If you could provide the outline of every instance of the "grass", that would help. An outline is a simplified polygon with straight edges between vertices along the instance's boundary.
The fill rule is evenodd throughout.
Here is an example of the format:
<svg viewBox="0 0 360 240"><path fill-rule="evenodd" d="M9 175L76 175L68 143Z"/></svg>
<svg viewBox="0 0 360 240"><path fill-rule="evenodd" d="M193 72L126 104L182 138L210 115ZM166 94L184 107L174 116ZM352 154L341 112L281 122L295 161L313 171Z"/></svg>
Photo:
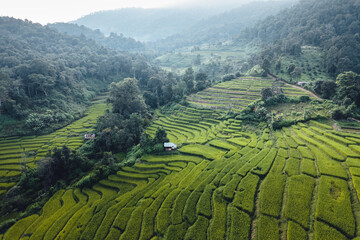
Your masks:
<svg viewBox="0 0 360 240"><path fill-rule="evenodd" d="M328 175L337 177L345 179L348 179L347 173L340 163L340 162L333 160L328 156L317 148L313 146L309 145L309 149L312 151L316 158L319 169L320 174Z"/></svg>
<svg viewBox="0 0 360 240"><path fill-rule="evenodd" d="M239 184L236 190L235 195L233 202L233 205L251 214L254 212L254 208L255 196L260 179L257 175L251 174L249 173Z"/></svg>
<svg viewBox="0 0 360 240"><path fill-rule="evenodd" d="M347 183L346 181L338 178L331 177L325 176L321 176L320 179L318 198L315 217L319 220L326 222L339 229L349 237L353 237L355 233L355 221L352 210L350 198L350 194Z"/></svg>
<svg viewBox="0 0 360 240"><path fill-rule="evenodd" d="M287 189L287 199L285 209L285 214L286 218L291 220L299 224L307 230L309 229L310 213L312 195L314 188L315 182L313 178L306 175L299 175L297 176L290 177Z"/></svg>
<svg viewBox="0 0 360 240"><path fill-rule="evenodd" d="M194 221L195 223L197 217L196 212L196 206L200 197L202 194L202 193L197 191L193 191L190 195L188 199L186 201L185 207L183 212L183 216L190 224L194 224Z"/></svg>
<svg viewBox="0 0 360 240"><path fill-rule="evenodd" d="M272 148L268 154L257 166L252 169L252 173L256 174L262 177L263 177L267 174L270 169L277 154L277 150L276 148Z"/></svg>
<svg viewBox="0 0 360 240"><path fill-rule="evenodd" d="M279 217L281 212L282 204L282 200L286 181L286 177L280 173L271 173L271 171L262 183L260 187L260 211L261 213L275 217Z"/></svg>
<svg viewBox="0 0 360 240"><path fill-rule="evenodd" d="M289 177L300 174L299 173L300 167L300 160L295 158L289 157L291 158L287 159L285 168L284 170Z"/></svg>
<svg viewBox="0 0 360 240"><path fill-rule="evenodd" d="M307 232L298 224L292 221L288 221L287 228L287 239L290 240L307 240L308 238Z"/></svg>
<svg viewBox="0 0 360 240"><path fill-rule="evenodd" d="M349 239L340 232L326 224L320 221L315 221L314 229L315 235L315 239L318 240L326 239L329 240L344 240Z"/></svg>
<svg viewBox="0 0 360 240"><path fill-rule="evenodd" d="M198 216L197 220L196 221L188 230L186 234L184 239L188 240L193 239L206 240L207 238L207 231L209 224L209 219L203 216Z"/></svg>
<svg viewBox="0 0 360 240"><path fill-rule="evenodd" d="M234 207L229 207L231 225L230 226L230 232L229 239L234 240L244 240L249 239L250 234L251 220L250 216Z"/></svg>
<svg viewBox="0 0 360 240"><path fill-rule="evenodd" d="M302 174L306 174L312 176L312 177L316 177L317 175L314 163L314 161L310 159L304 158L303 158L301 162L301 172Z"/></svg>
<svg viewBox="0 0 360 240"><path fill-rule="evenodd" d="M258 222L257 229L258 239L265 239L272 240L279 239L280 236L279 231L279 224L277 219L275 218L264 215L260 215L259 221Z"/></svg>
<svg viewBox="0 0 360 240"><path fill-rule="evenodd" d="M197 214L200 214L205 216L209 218L213 215L212 214L211 200L214 189L214 186L212 185L207 185L203 193L200 198L198 203L196 209Z"/></svg>
<svg viewBox="0 0 360 240"><path fill-rule="evenodd" d="M220 150L216 148L215 148L205 145L191 144L193 145L187 145L178 150L183 153L199 156L201 156L207 159L212 160L218 159L225 154L225 151Z"/></svg>
<svg viewBox="0 0 360 240"><path fill-rule="evenodd" d="M223 199L221 189L219 188L214 191L212 198L213 206L213 211L214 215L211 222L209 229L209 235L210 239L224 239L226 231L226 222L227 210L226 212L227 206L227 202Z"/></svg>

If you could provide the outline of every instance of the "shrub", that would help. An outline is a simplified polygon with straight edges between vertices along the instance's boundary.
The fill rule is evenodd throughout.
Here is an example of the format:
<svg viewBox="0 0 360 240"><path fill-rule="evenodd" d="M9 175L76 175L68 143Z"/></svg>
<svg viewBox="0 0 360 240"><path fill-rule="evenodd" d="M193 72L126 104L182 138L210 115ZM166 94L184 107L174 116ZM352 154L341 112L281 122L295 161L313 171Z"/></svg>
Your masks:
<svg viewBox="0 0 360 240"><path fill-rule="evenodd" d="M315 217L316 219L324 221L329 223L337 228L342 230L349 237L353 237L355 233L355 221L351 205L350 194L347 183L346 181L338 178L331 177L325 176L321 176L320 181L318 194L318 198Z"/></svg>

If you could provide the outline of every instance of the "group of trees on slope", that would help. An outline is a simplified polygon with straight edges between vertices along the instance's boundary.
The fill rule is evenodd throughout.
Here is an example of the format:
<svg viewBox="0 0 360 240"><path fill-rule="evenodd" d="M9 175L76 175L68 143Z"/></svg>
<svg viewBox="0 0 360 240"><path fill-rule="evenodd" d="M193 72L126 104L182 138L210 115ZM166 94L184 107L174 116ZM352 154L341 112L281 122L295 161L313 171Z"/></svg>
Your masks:
<svg viewBox="0 0 360 240"><path fill-rule="evenodd" d="M360 3L356 0L343 1L331 0L302 0L298 4L291 8L285 10L274 16L270 16L264 20L259 22L255 27L246 29L241 35L238 40L240 42L247 42L257 39L264 43L263 49L259 55L258 64L265 60L275 62L279 56L283 54L296 55L301 55L301 46L308 45L321 47L323 51L323 64L326 72L334 76L345 71L352 71L360 74Z"/></svg>
<svg viewBox="0 0 360 240"><path fill-rule="evenodd" d="M105 36L99 29L92 30L82 25L82 26L72 23L55 23L53 24L48 24L47 26L54 28L63 33L69 34L69 35L81 37L85 37L93 40L100 45L102 45L116 50L125 51L137 51L137 52L145 50L145 46L140 42L134 39L129 37L125 37L122 33L120 34L114 33L110 33L109 36Z"/></svg>
<svg viewBox="0 0 360 240"><path fill-rule="evenodd" d="M57 122L71 121L82 114L86 106L95 95L102 91L108 91L109 83L120 81L125 78L130 77L138 79L137 84L144 96L146 104L153 108L160 106L174 100L180 100L187 94L194 91L195 87L202 90L208 83L205 74L201 75L202 86L192 86L188 87L182 77L166 72L151 64L147 58L140 54L132 54L118 51L99 45L83 36L77 37L63 34L52 28L29 22L6 17L1 17L0 23L0 113L10 115L17 119L28 119L29 127L33 127L32 122L47 121L40 126L47 126ZM189 81L194 81L195 73L191 72ZM42 130L35 126L37 130Z"/></svg>

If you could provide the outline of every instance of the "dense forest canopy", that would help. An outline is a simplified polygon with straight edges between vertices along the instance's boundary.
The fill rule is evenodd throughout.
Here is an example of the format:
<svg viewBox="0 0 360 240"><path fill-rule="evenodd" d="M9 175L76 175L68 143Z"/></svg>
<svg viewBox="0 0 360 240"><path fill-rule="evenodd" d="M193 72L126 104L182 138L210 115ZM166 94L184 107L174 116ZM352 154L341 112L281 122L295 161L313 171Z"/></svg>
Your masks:
<svg viewBox="0 0 360 240"><path fill-rule="evenodd" d="M262 54L262 58L269 57L271 58L280 54L285 53L295 55L301 53L300 46L308 45L321 47L324 53L323 57L324 61L323 63L327 72L335 76L340 73L351 70L360 74L360 2L357 0L341 1L333 0L302 0L300 3L291 8L285 10L274 16L271 16L260 22L253 28L249 28L242 33L238 41L259 40L266 44L265 50Z"/></svg>
<svg viewBox="0 0 360 240"><path fill-rule="evenodd" d="M82 35L89 39L95 40L95 42L101 45L118 50L125 51L141 51L145 50L144 45L140 42L130 37L126 37L122 34L110 33L110 35L106 37L99 29L93 30L84 26L80 26L76 24L70 23L54 23L47 26L55 28L59 31L71 35L80 37Z"/></svg>
<svg viewBox="0 0 360 240"><path fill-rule="evenodd" d="M82 105L89 101L98 90L107 90L107 84L112 76L128 76L132 71L132 57L128 55L119 53L98 45L93 41L82 38L64 35L53 29L29 22L3 17L0 21L0 57L1 85L4 92L2 102L1 111L19 118L25 117L29 112L43 112L43 108L50 108L56 113L63 114L73 112L77 105Z"/></svg>
<svg viewBox="0 0 360 240"><path fill-rule="evenodd" d="M157 41L149 45L161 50L172 50L189 46L205 44L215 44L228 41L240 34L245 28L254 26L258 21L263 19L270 15L274 15L283 9L293 5L294 1L287 0L289 1L271 1L259 3L260 2L253 2L217 15L212 16L199 22L195 22L193 25L181 32L163 39Z"/></svg>
<svg viewBox="0 0 360 240"><path fill-rule="evenodd" d="M18 119L25 119L29 117L28 125L32 128L38 129L59 122L70 121L79 116L84 112L86 104L97 94L102 91L108 91L109 83L119 81L126 77L134 76L139 80L139 84L143 90L147 90L148 82L154 75L161 79L161 85L167 80L166 74L158 68L151 66L146 58L140 55L119 52L102 46L82 36L78 37L59 33L57 30L27 21L18 20L6 17L1 17L0 22L0 113L9 115Z"/></svg>

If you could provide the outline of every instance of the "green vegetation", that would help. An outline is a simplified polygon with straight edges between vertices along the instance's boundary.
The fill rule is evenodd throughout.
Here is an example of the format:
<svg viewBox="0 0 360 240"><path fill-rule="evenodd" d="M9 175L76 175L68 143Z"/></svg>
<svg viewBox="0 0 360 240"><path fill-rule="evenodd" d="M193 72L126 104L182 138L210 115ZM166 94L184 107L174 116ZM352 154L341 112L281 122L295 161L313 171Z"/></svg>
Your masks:
<svg viewBox="0 0 360 240"><path fill-rule="evenodd" d="M355 233L355 221L352 210L351 206L350 197L350 193L348 189L347 182L344 180L337 178L325 176L320 176L319 194L319 198L317 202L316 215L315 214L316 219L324 221L339 229L343 232L349 237L353 237Z"/></svg>
<svg viewBox="0 0 360 240"><path fill-rule="evenodd" d="M259 219L258 225L257 229L258 239L270 239L272 240L279 239L280 236L279 231L279 224L277 219L275 218L264 215L261 215Z"/></svg>
<svg viewBox="0 0 360 240"><path fill-rule="evenodd" d="M301 225L304 229L309 229L310 211L309 213L314 186L314 179L308 176L304 175L294 176L290 177L288 185L287 200L285 208L285 216L289 219Z"/></svg>
<svg viewBox="0 0 360 240"><path fill-rule="evenodd" d="M228 32L232 24L223 24L222 30L214 31L211 44L205 39L213 25L196 33L191 41L184 43L182 35L146 44L146 52L127 53L104 47L119 48L126 43L133 50L137 45L145 51L145 45L115 33L106 38L101 32L68 25L63 27L72 31L66 35L51 28L7 17L0 18L0 134L0 164L0 239L153 239L359 239L360 154L359 115L359 36L360 23L354 13L359 13L359 4L352 0L340 4L334 0L310 0L294 3L293 7L256 25L230 41L227 34L219 36L219 32ZM231 11L217 19L203 20L220 24L220 19L244 18L244 13ZM164 143L174 143L172 149L164 148ZM156 46L166 51L165 55L154 50ZM260 14L259 7L254 4L253 13ZM171 51L175 45L188 47Z"/></svg>

